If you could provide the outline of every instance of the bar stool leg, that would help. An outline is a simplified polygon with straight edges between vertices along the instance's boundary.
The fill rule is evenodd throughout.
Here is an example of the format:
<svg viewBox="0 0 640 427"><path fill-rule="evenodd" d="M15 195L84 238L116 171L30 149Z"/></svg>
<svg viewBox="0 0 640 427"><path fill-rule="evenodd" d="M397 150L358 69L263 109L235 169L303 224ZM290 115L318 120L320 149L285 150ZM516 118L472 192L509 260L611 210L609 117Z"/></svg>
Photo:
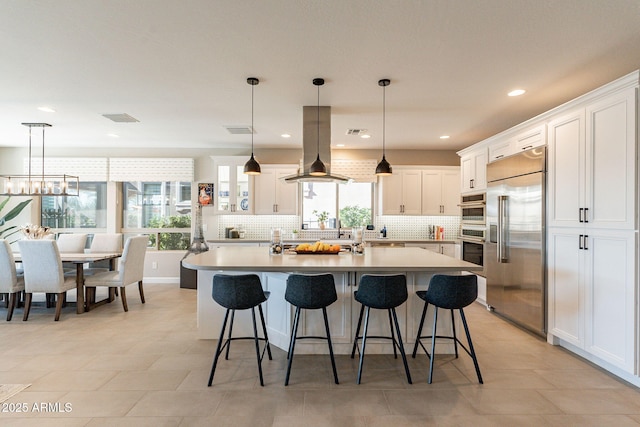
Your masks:
<svg viewBox="0 0 640 427"><path fill-rule="evenodd" d="M396 342L394 334L394 328L392 318L391 309L389 309L388 312L390 331L391 329L391 341L393 346L394 358L395 359L397 359Z"/></svg>
<svg viewBox="0 0 640 427"><path fill-rule="evenodd" d="M421 343L421 336L426 314L428 305L429 304L425 302L421 317L417 334L416 340L412 354L412 358L416 358L417 351L418 347Z"/></svg>
<svg viewBox="0 0 640 427"><path fill-rule="evenodd" d="M332 345L330 334L328 319L327 314L326 307L322 308L324 320L330 355L334 377L335 384L339 384L337 372L334 355Z"/></svg>
<svg viewBox="0 0 640 427"><path fill-rule="evenodd" d="M258 305L258 308L262 325L264 337L268 355L269 360L272 360L272 355L270 347L270 343L268 337L263 311L261 305Z"/></svg>
<svg viewBox="0 0 640 427"><path fill-rule="evenodd" d="M402 357L405 370L407 378L409 384L412 384L412 382L405 352L402 340L401 333L398 322L395 307L390 310L392 312L395 325L397 332L398 342L398 346Z"/></svg>
<svg viewBox="0 0 640 427"><path fill-rule="evenodd" d="M289 358L285 380L285 386L287 386L289 382L290 374L295 346L299 322L300 315L300 311L301 311L300 307L296 307L294 318L294 322L293 331L290 343L288 358Z"/></svg>
<svg viewBox="0 0 640 427"><path fill-rule="evenodd" d="M231 342L233 323L234 325L235 311L236 310L231 310L231 316L228 334L228 337L227 342L228 340L225 356L225 360L228 360Z"/></svg>
<svg viewBox="0 0 640 427"><path fill-rule="evenodd" d="M473 360L479 383L483 384L483 380L480 371L479 365L477 359L471 339L466 320L466 318L462 309L460 309L460 314L463 324L467 338L471 355Z"/></svg>
<svg viewBox="0 0 640 427"><path fill-rule="evenodd" d="M254 332L254 338L256 350L257 361L260 381L260 386L264 386L263 376L261 364L260 350L259 345L259 341L257 327L255 312L255 308L251 308L253 328Z"/></svg>
<svg viewBox="0 0 640 427"><path fill-rule="evenodd" d="M362 304L361 308L357 325L355 336L354 343L351 354L351 357L353 360L357 346L357 342L359 335L363 317L365 307Z"/></svg>
<svg viewBox="0 0 640 427"><path fill-rule="evenodd" d="M436 333L437 325L437 321L438 307L434 305L434 320L433 324L432 343L430 359L430 366L428 382L430 385L432 382L432 376L434 364L435 355Z"/></svg>
<svg viewBox="0 0 640 427"><path fill-rule="evenodd" d="M451 320L453 335L454 348L455 352L455 357L458 358L458 341L456 331L454 315L454 310L452 309L450 310L451 314Z"/></svg>
<svg viewBox="0 0 640 427"><path fill-rule="evenodd" d="M212 366L208 383L209 388L212 384L214 375L221 349L224 338L224 334L230 310L231 309L226 309L225 315L218 342Z"/></svg>
<svg viewBox="0 0 640 427"><path fill-rule="evenodd" d="M366 311L364 323L364 329L362 339L362 349L360 353L360 357L359 364L357 379L357 384L361 384L361 377L366 343L368 324L370 311L370 307L366 307Z"/></svg>

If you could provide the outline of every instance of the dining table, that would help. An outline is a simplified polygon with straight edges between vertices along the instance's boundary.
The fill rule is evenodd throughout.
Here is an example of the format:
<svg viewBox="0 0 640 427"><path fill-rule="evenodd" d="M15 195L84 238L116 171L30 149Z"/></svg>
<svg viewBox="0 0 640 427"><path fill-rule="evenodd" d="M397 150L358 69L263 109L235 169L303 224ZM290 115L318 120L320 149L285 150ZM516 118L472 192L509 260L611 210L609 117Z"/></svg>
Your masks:
<svg viewBox="0 0 640 427"><path fill-rule="evenodd" d="M76 265L76 300L77 314L81 314L85 311L84 288L84 264L108 260L110 265L110 270L114 270L116 261L122 254L114 252L115 253L60 253L60 256L62 263L70 263ZM18 251L13 253L16 262L21 262L21 255Z"/></svg>

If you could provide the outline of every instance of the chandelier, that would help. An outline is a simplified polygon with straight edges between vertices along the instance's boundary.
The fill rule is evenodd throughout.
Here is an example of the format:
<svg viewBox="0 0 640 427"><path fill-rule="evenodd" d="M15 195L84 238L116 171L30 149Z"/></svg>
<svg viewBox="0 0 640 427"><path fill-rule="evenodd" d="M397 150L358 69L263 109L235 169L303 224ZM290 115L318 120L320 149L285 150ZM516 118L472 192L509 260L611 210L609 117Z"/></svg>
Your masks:
<svg viewBox="0 0 640 427"><path fill-rule="evenodd" d="M46 123L21 123L29 128L28 164L27 169L28 171L26 175L0 175L0 195L9 196L79 196L79 177L65 174L57 175L45 175L45 158L44 154L45 128L52 126ZM41 170L39 174L32 170L33 166L32 151L32 128L42 128L42 154L40 159L41 163Z"/></svg>

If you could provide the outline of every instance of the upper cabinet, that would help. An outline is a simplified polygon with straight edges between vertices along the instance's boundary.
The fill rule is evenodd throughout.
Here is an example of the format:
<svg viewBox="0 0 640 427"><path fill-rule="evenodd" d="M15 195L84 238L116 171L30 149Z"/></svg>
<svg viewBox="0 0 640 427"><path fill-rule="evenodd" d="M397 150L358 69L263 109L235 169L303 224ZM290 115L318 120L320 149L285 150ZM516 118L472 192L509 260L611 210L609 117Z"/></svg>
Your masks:
<svg viewBox="0 0 640 427"><path fill-rule="evenodd" d="M265 214L296 215L298 204L298 184L288 183L284 182L281 178L298 173L298 168L296 165L263 165L261 174L255 176L254 186L255 204L254 208L255 214Z"/></svg>
<svg viewBox="0 0 640 427"><path fill-rule="evenodd" d="M379 181L380 185L380 193L381 211L383 215L421 215L421 191L422 180L421 171L416 169L401 169L396 167L392 175L381 177Z"/></svg>
<svg viewBox="0 0 640 427"><path fill-rule="evenodd" d="M542 124L518 133L512 136L506 136L502 139L493 142L489 147L489 163L525 150L545 145L546 143L546 126Z"/></svg>
<svg viewBox="0 0 640 427"><path fill-rule="evenodd" d="M253 188L253 179L248 175L244 174L244 165L248 159L244 157L214 157L214 165L216 180L216 184L214 188L215 196L215 212L219 214L248 214L252 213L252 208L251 204Z"/></svg>
<svg viewBox="0 0 640 427"><path fill-rule="evenodd" d="M422 215L459 215L460 213L458 206L460 202L460 171L458 167L453 167L445 169L422 170Z"/></svg>
<svg viewBox="0 0 640 427"><path fill-rule="evenodd" d="M461 157L461 193L464 194L486 191L486 176L487 150L484 146L466 153Z"/></svg>
<svg viewBox="0 0 640 427"><path fill-rule="evenodd" d="M625 229L634 229L635 225L635 144L636 108L635 88L629 88L610 95L581 108L577 108L551 121L548 128L549 136L548 158L549 226L568 226Z"/></svg>

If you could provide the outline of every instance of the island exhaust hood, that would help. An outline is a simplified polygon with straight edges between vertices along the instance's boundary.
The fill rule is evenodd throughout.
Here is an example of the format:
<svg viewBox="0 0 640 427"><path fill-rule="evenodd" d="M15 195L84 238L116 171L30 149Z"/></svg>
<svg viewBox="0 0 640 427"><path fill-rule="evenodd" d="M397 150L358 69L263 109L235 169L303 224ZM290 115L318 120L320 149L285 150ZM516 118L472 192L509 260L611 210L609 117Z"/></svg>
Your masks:
<svg viewBox="0 0 640 427"><path fill-rule="evenodd" d="M350 178L344 176L331 173L331 152L330 148L331 136L331 107L327 106L303 106L303 168L302 173L288 176L283 178L285 182L289 183L306 182L331 182L344 184L349 182ZM309 174L309 169L311 165L316 159L318 154L327 168L327 175L321 176L313 176Z"/></svg>

